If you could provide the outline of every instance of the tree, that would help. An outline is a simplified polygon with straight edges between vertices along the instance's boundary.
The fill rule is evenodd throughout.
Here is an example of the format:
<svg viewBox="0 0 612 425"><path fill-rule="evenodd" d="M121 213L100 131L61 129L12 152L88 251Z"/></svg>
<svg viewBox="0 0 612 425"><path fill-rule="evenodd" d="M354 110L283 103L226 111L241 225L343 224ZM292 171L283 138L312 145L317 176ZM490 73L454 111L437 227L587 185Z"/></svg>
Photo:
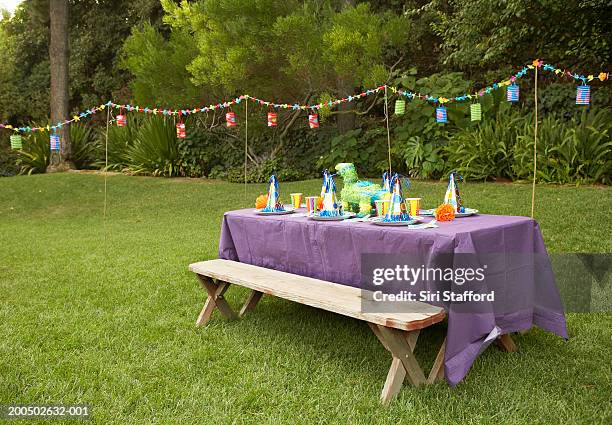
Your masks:
<svg viewBox="0 0 612 425"><path fill-rule="evenodd" d="M69 34L69 13L68 0L50 0L49 6L50 22L50 37L49 50L51 81L51 98L50 106L52 123L57 123L67 119L69 111ZM62 139L59 164L51 164L49 170L65 169L71 167L71 150L69 129L65 127L58 131L61 135Z"/></svg>

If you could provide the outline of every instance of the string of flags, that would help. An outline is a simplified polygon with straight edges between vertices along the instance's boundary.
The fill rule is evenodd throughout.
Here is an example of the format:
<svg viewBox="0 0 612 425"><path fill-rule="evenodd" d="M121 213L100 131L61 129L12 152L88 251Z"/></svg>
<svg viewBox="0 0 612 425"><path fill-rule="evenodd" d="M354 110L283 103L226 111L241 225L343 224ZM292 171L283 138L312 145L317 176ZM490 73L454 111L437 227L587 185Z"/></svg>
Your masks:
<svg viewBox="0 0 612 425"><path fill-rule="evenodd" d="M271 102L248 95L241 95L232 100L207 106L184 109L167 109L118 104L111 101L76 114L70 119L42 127L32 127L28 126L16 127L9 124L0 124L0 128L14 130L10 140L12 149L22 149L21 133L40 132L50 132L51 151L60 151L61 138L55 133L64 127L87 118L107 108L112 108L120 112L115 119L117 127L127 126L127 117L124 112L135 112L148 114L178 117L180 121L176 125L177 138L186 138L186 128L181 118L194 114L230 109L246 100L273 109L267 113L267 127L276 127L278 123L278 113L274 111L279 109L309 111L308 122L310 129L319 128L319 117L317 111L324 108L332 108L341 104L353 102L388 89L399 97L395 103L395 115L403 115L406 111L405 97L410 100L419 99L436 105L435 118L437 123L443 124L449 121L445 104L455 102L473 101L470 107L470 117L472 121L480 121L482 117L482 109L478 99L483 96L506 86L506 100L514 103L519 101L520 91L517 81L536 68L551 72L560 77L570 78L581 83L577 88L576 97L576 105L590 105L590 87L588 83L597 79L603 82L609 80L611 74L601 71L596 77L595 74L583 75L564 69L558 68L537 58L530 64L525 66L506 80L494 83L474 93L447 98L412 92L385 85L366 90L358 94L309 105L280 103ZM225 113L226 125L233 128L237 125L236 114L231 110Z"/></svg>

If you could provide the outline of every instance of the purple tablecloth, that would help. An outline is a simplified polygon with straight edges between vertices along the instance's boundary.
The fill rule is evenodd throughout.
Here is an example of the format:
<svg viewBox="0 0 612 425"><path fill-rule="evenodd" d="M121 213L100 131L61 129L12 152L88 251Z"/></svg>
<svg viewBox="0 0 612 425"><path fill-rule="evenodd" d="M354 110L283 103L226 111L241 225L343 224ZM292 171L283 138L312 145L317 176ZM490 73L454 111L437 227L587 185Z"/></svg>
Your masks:
<svg viewBox="0 0 612 425"><path fill-rule="evenodd" d="M450 385L455 385L464 378L477 356L501 334L529 329L533 324L567 339L567 332L564 311L538 224L531 218L510 216L479 215L440 223L438 228L417 230L398 227L381 227L365 222L318 222L297 215L257 216L252 208L225 213L223 220L219 248L219 258L236 261L356 287L361 287L361 253L406 253L426 257L439 253L454 255L463 254L489 255L493 253L502 254L502 271L493 278L497 287L512 275L512 287L507 289L506 298L520 300L515 308L474 312L456 310L444 304L448 314L448 326L445 359L445 376ZM520 254L520 261L512 260L510 256Z"/></svg>

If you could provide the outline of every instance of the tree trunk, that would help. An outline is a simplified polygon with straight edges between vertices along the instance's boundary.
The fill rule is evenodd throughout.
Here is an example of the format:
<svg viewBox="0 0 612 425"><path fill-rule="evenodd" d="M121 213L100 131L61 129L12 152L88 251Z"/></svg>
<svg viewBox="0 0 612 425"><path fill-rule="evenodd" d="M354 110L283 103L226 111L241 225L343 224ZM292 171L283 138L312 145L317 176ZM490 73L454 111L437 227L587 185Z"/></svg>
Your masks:
<svg viewBox="0 0 612 425"><path fill-rule="evenodd" d="M50 43L49 48L51 83L50 107L52 125L68 120L69 108L69 9L68 0L50 0L49 4L50 22ZM56 131L61 138L61 147L59 158L53 158L49 171L61 171L74 167L71 162L71 152L70 135L68 126Z"/></svg>
<svg viewBox="0 0 612 425"><path fill-rule="evenodd" d="M354 102L349 102L345 103L338 104L338 114L336 114L336 122L338 133L343 134L355 128L356 120L356 116L353 111L354 107ZM352 84L348 83L343 78L338 78L337 82L338 92L340 93L340 97L347 97L355 92Z"/></svg>

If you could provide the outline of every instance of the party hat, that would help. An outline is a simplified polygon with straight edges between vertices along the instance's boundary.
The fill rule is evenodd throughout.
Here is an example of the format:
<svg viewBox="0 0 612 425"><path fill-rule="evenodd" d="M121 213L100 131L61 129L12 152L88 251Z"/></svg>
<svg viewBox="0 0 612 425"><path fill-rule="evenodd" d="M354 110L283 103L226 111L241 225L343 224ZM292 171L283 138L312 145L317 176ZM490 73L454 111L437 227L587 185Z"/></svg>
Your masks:
<svg viewBox="0 0 612 425"><path fill-rule="evenodd" d="M326 187L327 181L329 177L329 173L327 169L326 169L322 171L323 179L323 180L321 192L321 198L323 198L326 190Z"/></svg>
<svg viewBox="0 0 612 425"><path fill-rule="evenodd" d="M274 173L269 180L269 185L268 198L267 202L266 207L261 210L264 212L273 212L284 211L284 208L280 201L279 186L278 181Z"/></svg>
<svg viewBox="0 0 612 425"><path fill-rule="evenodd" d="M405 208L402 191L400 176L396 172L391 179L392 191L389 206L386 214L382 220L386 222L397 222L410 220L410 217Z"/></svg>
<svg viewBox="0 0 612 425"><path fill-rule="evenodd" d="M455 211L461 213L465 211L465 209L462 204L459 192L457 182L462 181L462 177L455 172L451 172L449 176L449 183L445 194L444 203L449 204L455 208Z"/></svg>
<svg viewBox="0 0 612 425"><path fill-rule="evenodd" d="M391 192L391 184L390 180L391 176L389 172L385 171L382 176L382 190L387 192Z"/></svg>
<svg viewBox="0 0 612 425"><path fill-rule="evenodd" d="M319 214L320 216L325 217L332 217L339 216L340 214L339 208L336 195L336 187L333 176L326 172L324 174L324 185L323 183L324 193L322 194L323 200L323 205L322 209Z"/></svg>

